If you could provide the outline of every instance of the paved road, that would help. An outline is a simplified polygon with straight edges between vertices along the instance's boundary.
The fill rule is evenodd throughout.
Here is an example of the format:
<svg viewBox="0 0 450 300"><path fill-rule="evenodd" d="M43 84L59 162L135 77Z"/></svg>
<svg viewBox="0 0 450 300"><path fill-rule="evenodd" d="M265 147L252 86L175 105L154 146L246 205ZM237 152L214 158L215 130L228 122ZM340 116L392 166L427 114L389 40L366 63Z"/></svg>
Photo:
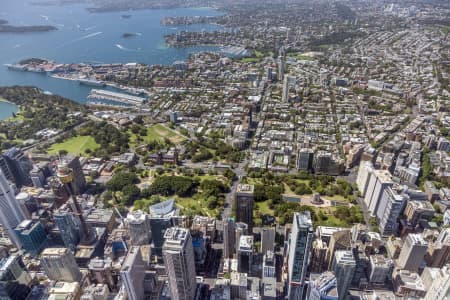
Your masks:
<svg viewBox="0 0 450 300"><path fill-rule="evenodd" d="M246 171L244 169L247 163L247 161L245 158L241 163L239 163L237 167L233 169L233 170L236 175L238 179L234 181L230 189L230 191L226 196L223 212L222 210L222 220L224 220L231 217L232 213L233 202L235 197L237 186L242 178L246 175Z"/></svg>

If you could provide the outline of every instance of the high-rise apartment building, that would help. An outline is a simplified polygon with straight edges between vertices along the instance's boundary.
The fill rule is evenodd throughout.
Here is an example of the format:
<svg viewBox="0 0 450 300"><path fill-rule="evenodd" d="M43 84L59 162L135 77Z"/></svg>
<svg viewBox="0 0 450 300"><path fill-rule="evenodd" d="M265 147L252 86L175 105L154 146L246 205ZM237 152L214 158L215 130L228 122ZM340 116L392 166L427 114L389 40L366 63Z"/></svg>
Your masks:
<svg viewBox="0 0 450 300"><path fill-rule="evenodd" d="M301 299L303 292L309 257L314 237L314 232L311 217L309 210L301 213L294 213L293 221L293 225L289 240L288 273L289 286L288 289L288 297L290 300L297 299Z"/></svg>
<svg viewBox="0 0 450 300"><path fill-rule="evenodd" d="M41 264L45 272L49 279L57 281L78 282L81 280L81 273L77 264L74 256L71 251L67 248L46 248L41 254L40 258Z"/></svg>
<svg viewBox="0 0 450 300"><path fill-rule="evenodd" d="M401 214L405 207L407 199L406 195L402 193L398 193L398 191L390 187L389 187L384 190L381 198L377 217L379 221L379 225L380 233L385 236L390 235L395 235L398 230L398 218Z"/></svg>
<svg viewBox="0 0 450 300"><path fill-rule="evenodd" d="M356 182L359 191L362 197L364 197L366 193L368 184L373 170L373 166L371 162L367 161L361 161L358 171Z"/></svg>
<svg viewBox="0 0 450 300"><path fill-rule="evenodd" d="M391 174L386 170L374 170L371 175L368 184L367 189L364 200L369 211L375 216L377 215L378 209L380 202L382 196L385 189L392 186L393 182L391 178Z"/></svg>
<svg viewBox="0 0 450 300"><path fill-rule="evenodd" d="M172 299L183 300L192 300L195 298L196 290L196 277L194 253L191 236L188 229L176 227L172 227L167 230L164 236L165 240L163 247L163 255L164 263L168 276L169 285Z"/></svg>

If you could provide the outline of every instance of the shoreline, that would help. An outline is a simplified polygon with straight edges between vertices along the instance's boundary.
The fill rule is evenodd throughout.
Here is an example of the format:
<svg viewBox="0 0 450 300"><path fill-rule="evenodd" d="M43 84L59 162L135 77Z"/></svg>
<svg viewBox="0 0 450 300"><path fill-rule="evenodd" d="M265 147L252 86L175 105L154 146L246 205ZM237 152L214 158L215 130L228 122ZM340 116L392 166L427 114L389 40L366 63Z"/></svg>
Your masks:
<svg viewBox="0 0 450 300"><path fill-rule="evenodd" d="M0 105L3 103L7 104L12 105L16 108L14 112L13 110L10 115L5 115L5 117L4 118L0 117L0 122L7 122L12 119L14 118L12 114L12 113L16 114L20 112L21 111L21 107L18 105L8 100L1 97L0 98Z"/></svg>

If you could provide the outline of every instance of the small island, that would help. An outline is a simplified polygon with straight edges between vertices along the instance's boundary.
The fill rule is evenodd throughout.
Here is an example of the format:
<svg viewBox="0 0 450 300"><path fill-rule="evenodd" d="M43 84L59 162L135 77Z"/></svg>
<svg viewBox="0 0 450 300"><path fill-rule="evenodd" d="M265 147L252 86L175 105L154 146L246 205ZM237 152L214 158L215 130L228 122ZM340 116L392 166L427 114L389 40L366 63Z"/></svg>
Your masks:
<svg viewBox="0 0 450 300"><path fill-rule="evenodd" d="M9 22L5 20L0 20L0 33L21 33L42 32L46 32L56 30L58 29L54 26L48 25L39 25L21 26L17 26L9 25Z"/></svg>

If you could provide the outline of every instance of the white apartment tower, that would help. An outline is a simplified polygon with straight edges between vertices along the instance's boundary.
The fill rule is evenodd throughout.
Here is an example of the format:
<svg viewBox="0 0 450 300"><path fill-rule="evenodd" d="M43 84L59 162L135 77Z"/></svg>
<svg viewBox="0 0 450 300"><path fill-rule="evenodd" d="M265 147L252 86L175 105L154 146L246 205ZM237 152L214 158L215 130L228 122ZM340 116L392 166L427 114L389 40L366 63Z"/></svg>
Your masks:
<svg viewBox="0 0 450 300"><path fill-rule="evenodd" d="M375 216L377 215L378 209L380 202L382 196L385 189L393 185L393 182L391 178L391 174L386 170L374 170L371 175L368 184L364 200L367 207L370 212Z"/></svg>
<svg viewBox="0 0 450 300"><path fill-rule="evenodd" d="M361 161L358 172L356 181L358 189L361 194L362 197L364 197L366 193L368 184L369 182L370 176L373 170L373 166L371 162L367 161Z"/></svg>

